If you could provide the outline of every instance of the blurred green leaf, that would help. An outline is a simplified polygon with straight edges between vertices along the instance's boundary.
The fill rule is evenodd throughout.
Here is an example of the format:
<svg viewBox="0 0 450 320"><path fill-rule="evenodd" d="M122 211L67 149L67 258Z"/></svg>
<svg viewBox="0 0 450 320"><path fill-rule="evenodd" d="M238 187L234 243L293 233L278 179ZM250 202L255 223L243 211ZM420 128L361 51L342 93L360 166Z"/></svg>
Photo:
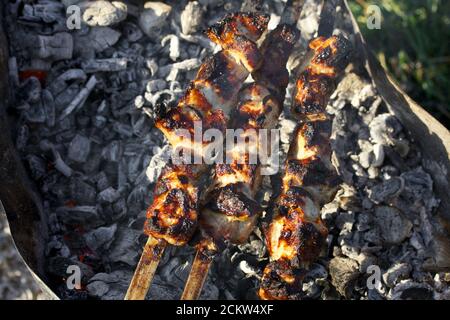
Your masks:
<svg viewBox="0 0 450 320"><path fill-rule="evenodd" d="M450 97L449 93L450 75L450 1L446 0L349 0L350 7L366 39L384 67L399 81L408 94L448 127L450 129ZM369 5L378 5L382 13L381 30L371 30L367 28L367 18L364 12Z"/></svg>

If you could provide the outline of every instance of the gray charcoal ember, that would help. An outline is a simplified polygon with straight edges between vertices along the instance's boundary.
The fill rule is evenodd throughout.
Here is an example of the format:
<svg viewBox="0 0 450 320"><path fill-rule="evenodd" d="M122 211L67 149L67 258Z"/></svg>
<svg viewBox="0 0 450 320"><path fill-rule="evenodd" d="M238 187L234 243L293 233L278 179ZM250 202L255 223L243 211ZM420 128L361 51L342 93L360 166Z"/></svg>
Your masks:
<svg viewBox="0 0 450 320"><path fill-rule="evenodd" d="M17 58L13 56L8 59L8 73L10 81L13 86L18 87L20 82L19 77L19 72L17 62Z"/></svg>
<svg viewBox="0 0 450 320"><path fill-rule="evenodd" d="M144 10L140 12L139 21L139 25L145 34L152 39L154 39L159 35L161 27L165 24L168 24L167 18L172 10L172 7L162 2L146 2L144 5Z"/></svg>
<svg viewBox="0 0 450 320"><path fill-rule="evenodd" d="M401 125L397 119L390 114L386 113L385 114L381 114L376 117L372 121L369 126L370 130L370 135L373 142L385 145L394 145L395 139L398 134L402 129Z"/></svg>
<svg viewBox="0 0 450 320"><path fill-rule="evenodd" d="M329 270L331 277L331 281L333 285L341 295L347 298L351 298L355 282L359 275L358 267L358 263L351 259L340 257L334 257L330 262L329 266Z"/></svg>
<svg viewBox="0 0 450 320"><path fill-rule="evenodd" d="M40 157L36 155L31 154L27 154L26 158L31 175L33 179L38 180L44 177L46 173L46 162Z"/></svg>
<svg viewBox="0 0 450 320"><path fill-rule="evenodd" d="M139 27L135 24L130 22L126 22L123 27L123 33L129 42L135 42L141 39L143 35L143 34Z"/></svg>
<svg viewBox="0 0 450 320"><path fill-rule="evenodd" d="M128 143L125 145L123 154L126 156L132 156L130 157L140 156L144 150L146 150L147 147L141 143L140 144L137 140L136 143Z"/></svg>
<svg viewBox="0 0 450 320"><path fill-rule="evenodd" d="M135 186L135 187L129 194L127 200L127 206L131 208L135 208L136 206L140 209L143 204L145 199L146 200L149 196L149 189L148 187L144 185L139 184Z"/></svg>
<svg viewBox="0 0 450 320"><path fill-rule="evenodd" d="M379 167L383 164L385 156L384 150L384 146L382 144L378 143L373 146L373 152L374 158L371 164L374 167Z"/></svg>
<svg viewBox="0 0 450 320"><path fill-rule="evenodd" d="M25 124L24 124L20 126L17 131L16 144L16 149L20 151L24 149L27 145L28 140L30 136L30 132L29 127Z"/></svg>
<svg viewBox="0 0 450 320"><path fill-rule="evenodd" d="M169 42L169 56L172 61L176 61L180 56L180 43L179 38L175 35L171 34L166 36L161 40L161 47L165 47L167 42Z"/></svg>
<svg viewBox="0 0 450 320"><path fill-rule="evenodd" d="M419 167L412 170L402 173L400 177L404 180L404 190L401 195L405 197L413 202L417 201L418 199L422 199L426 203L433 198L433 181L429 174L424 171L421 167Z"/></svg>
<svg viewBox="0 0 450 320"><path fill-rule="evenodd" d="M247 277L252 277L257 275L258 273L258 271L246 261L244 260L242 260L239 264L239 268L246 276Z"/></svg>
<svg viewBox="0 0 450 320"><path fill-rule="evenodd" d="M55 169L56 169L64 175L64 176L69 177L71 176L73 171L62 159L59 153L59 152L54 149L53 153L54 155L54 163Z"/></svg>
<svg viewBox="0 0 450 320"><path fill-rule="evenodd" d="M50 257L47 262L47 271L52 274L60 278L67 278L68 274L67 271L69 266L79 266L81 273L81 280L84 285L90 278L94 276L94 273L91 267L77 260L59 256L55 257Z"/></svg>
<svg viewBox="0 0 450 320"><path fill-rule="evenodd" d="M71 197L76 203L84 205L96 205L96 199L97 193L95 188L81 179L80 178L76 178L71 180L70 187L70 191Z"/></svg>
<svg viewBox="0 0 450 320"><path fill-rule="evenodd" d="M123 300L132 276L132 272L123 270L116 270L110 273L98 273L89 279L89 282L86 287L90 295L96 298L100 298L104 300Z"/></svg>
<svg viewBox="0 0 450 320"><path fill-rule="evenodd" d="M32 103L36 103L40 102L42 89L40 81L35 77L30 77L24 81L20 86L19 90L18 91L18 98L29 103L34 104Z"/></svg>
<svg viewBox="0 0 450 320"><path fill-rule="evenodd" d="M100 227L85 234L84 236L86 243L90 249L97 251L98 250L107 250L110 246L114 239L115 234L117 230L117 224L114 224L108 227Z"/></svg>
<svg viewBox="0 0 450 320"><path fill-rule="evenodd" d="M102 153L101 153L103 158L108 161L114 162L118 162L122 155L123 151L123 149L121 141L117 140L115 140L103 148Z"/></svg>
<svg viewBox="0 0 450 320"><path fill-rule="evenodd" d="M194 33L199 31L202 25L203 13L203 9L201 5L196 1L189 1L180 16L181 24L181 29L184 34L189 34Z"/></svg>
<svg viewBox="0 0 450 320"><path fill-rule="evenodd" d="M202 292L200 295L199 299L202 300L218 300L219 298L219 290L212 279L211 275L209 274L206 279L205 282Z"/></svg>
<svg viewBox="0 0 450 320"><path fill-rule="evenodd" d="M92 281L87 285L86 289L88 290L90 296L92 296L96 298L101 298L106 295L109 290L109 285L106 283L102 281L94 281L90 280Z"/></svg>
<svg viewBox="0 0 450 320"><path fill-rule="evenodd" d="M266 251L266 249L263 241L255 237L255 239L251 239L247 244L239 245L239 249L244 252L250 254L254 256L263 257Z"/></svg>
<svg viewBox="0 0 450 320"><path fill-rule="evenodd" d="M80 85L77 83L72 83L62 92L56 96L55 101L55 106L57 110L61 112L62 111L70 104L79 92L80 90Z"/></svg>
<svg viewBox="0 0 450 320"><path fill-rule="evenodd" d="M52 67L52 63L51 61L38 58L31 58L27 67L28 68L32 70L39 70L46 71L50 71Z"/></svg>
<svg viewBox="0 0 450 320"><path fill-rule="evenodd" d="M151 183L155 183L160 175L162 170L166 165L171 155L170 146L166 146L162 148L162 149L158 147L155 147L154 154L146 170L146 178L147 176L149 182Z"/></svg>
<svg viewBox="0 0 450 320"><path fill-rule="evenodd" d="M83 171L87 174L91 174L97 172L98 172L102 159L101 150L99 146L100 142L95 142L91 135L90 139L91 141L91 150L90 155L87 160L83 165L82 167Z"/></svg>
<svg viewBox="0 0 450 320"><path fill-rule="evenodd" d="M181 288L184 284L186 280L190 270L190 265L189 261L184 261L178 257L173 257L161 268L158 274L165 282Z"/></svg>
<svg viewBox="0 0 450 320"><path fill-rule="evenodd" d="M406 263L396 263L384 272L382 277L384 282L387 286L392 288L393 287L401 280L408 278L409 275L412 269L410 264Z"/></svg>
<svg viewBox="0 0 450 320"><path fill-rule="evenodd" d="M417 283L410 279L409 280L405 280L401 282L392 289L388 294L388 298L392 300L433 300L433 288L429 284L423 283Z"/></svg>
<svg viewBox="0 0 450 320"><path fill-rule="evenodd" d="M124 263L134 268L135 268L138 259L140 254L141 246L139 242L139 238L142 234L142 230L135 230L124 227L119 226L114 240L110 248L109 260L114 263Z"/></svg>
<svg viewBox="0 0 450 320"><path fill-rule="evenodd" d="M372 221L373 223L372 215L367 212L361 212L357 217L357 222L356 227L358 231L366 231L370 229L371 227Z"/></svg>
<svg viewBox="0 0 450 320"><path fill-rule="evenodd" d="M88 129L88 127L90 124L90 117L89 117L85 115L77 115L76 118L76 123L79 129L81 130Z"/></svg>
<svg viewBox="0 0 450 320"><path fill-rule="evenodd" d="M127 209L126 202L124 198L122 198L115 202L112 207L114 216L112 218L113 221L117 221L126 216L127 212L128 212Z"/></svg>
<svg viewBox="0 0 450 320"><path fill-rule="evenodd" d="M91 225L92 224L97 224L102 223L101 219L99 215L98 210L96 206L79 206L69 207L63 206L65 207L59 207L56 209L56 213L61 222L67 224L72 225L87 224Z"/></svg>
<svg viewBox="0 0 450 320"><path fill-rule="evenodd" d="M178 95L184 93L184 91L181 85L178 81L171 81L169 85L169 89L174 92L174 93Z"/></svg>
<svg viewBox="0 0 450 320"><path fill-rule="evenodd" d="M128 168L124 158L122 158L122 159L118 164L117 182L117 186L119 190L126 188L127 184L127 168Z"/></svg>
<svg viewBox="0 0 450 320"><path fill-rule="evenodd" d="M153 94L151 94L147 92L144 94L145 100L149 102L150 104L154 106L161 102L164 102L169 103L175 101L176 99L175 93L172 90L166 89L165 90L159 91ZM149 117L152 118L153 114L149 114ZM145 113L145 107L144 109L143 107L144 111Z"/></svg>
<svg viewBox="0 0 450 320"><path fill-rule="evenodd" d="M42 92L42 101L43 107L45 111L46 117L46 123L48 127L53 127L55 124L55 116L56 118L55 111L55 102L53 96L49 90L44 89Z"/></svg>
<svg viewBox="0 0 450 320"><path fill-rule="evenodd" d="M393 178L386 180L381 183L376 185L369 190L369 199L373 201L374 203L379 204L383 202L386 202L400 194L403 190L405 185L404 179L400 177L393 177Z"/></svg>
<svg viewBox="0 0 450 320"><path fill-rule="evenodd" d="M70 82L74 82L83 83L86 81L87 77L86 73L81 69L69 69L60 75L48 85L47 89L55 96L59 94L65 90L68 86L69 81Z"/></svg>
<svg viewBox="0 0 450 320"><path fill-rule="evenodd" d="M22 15L18 18L21 20L30 21L42 21L46 23L51 23L60 20L65 19L63 14L64 10L64 6L60 3L55 1L40 1L39 3L35 3L31 5L29 4L25 4L22 11Z"/></svg>
<svg viewBox="0 0 450 320"><path fill-rule="evenodd" d="M78 93L70 104L63 111L59 118L59 120L63 119L73 112L76 108L78 108L82 107L89 95L94 88L97 83L97 80L94 75L88 80L88 81L83 89Z"/></svg>
<svg viewBox="0 0 450 320"><path fill-rule="evenodd" d="M97 26L109 26L114 25L126 19L127 15L127 6L125 3L118 1L111 1L113 2L105 1L83 1L77 5L81 8L82 14L82 20L88 25L92 27Z"/></svg>
<svg viewBox="0 0 450 320"><path fill-rule="evenodd" d="M121 33L109 27L92 27L87 34L75 33L74 38L74 50L77 55L80 55L84 58L95 58L95 53L99 53L115 45L119 39L121 35Z"/></svg>
<svg viewBox="0 0 450 320"><path fill-rule="evenodd" d="M131 124L133 132L136 136L141 137L141 138L145 136L150 132L151 128L151 123L150 119L146 116L142 115L136 115L131 117Z"/></svg>
<svg viewBox="0 0 450 320"><path fill-rule="evenodd" d="M134 104L135 108L139 109L143 107L145 103L145 100L143 96L142 95L138 95L134 100Z"/></svg>
<svg viewBox="0 0 450 320"><path fill-rule="evenodd" d="M25 41L27 48L31 54L34 58L43 59L49 61L57 61L62 60L71 59L73 54L74 42L72 35L66 32L61 32L50 36L38 35L29 36Z"/></svg>
<svg viewBox="0 0 450 320"><path fill-rule="evenodd" d="M174 300L179 299L182 293L182 288L178 287L166 282L166 281L161 279L160 275L156 275L153 281L149 291L148 296L147 294L148 299L157 300Z"/></svg>
<svg viewBox="0 0 450 320"><path fill-rule="evenodd" d="M83 61L82 66L83 70L87 73L106 72L116 72L126 70L128 63L128 58L110 58L108 59L99 59Z"/></svg>
<svg viewBox="0 0 450 320"><path fill-rule="evenodd" d="M62 4L63 3L66 8L72 5L78 4L79 3L83 1L84 0L61 0Z"/></svg>
<svg viewBox="0 0 450 320"><path fill-rule="evenodd" d="M360 153L358 157L359 158L359 162L363 168L367 169L370 167L371 163L373 160L372 155L370 151L364 151Z"/></svg>
<svg viewBox="0 0 450 320"><path fill-rule="evenodd" d="M108 177L104 171L100 171L94 178L94 181L96 181L96 186L98 191L102 191L110 187L110 182L108 178Z"/></svg>
<svg viewBox="0 0 450 320"><path fill-rule="evenodd" d="M155 80L151 80L147 82L146 87L146 91L150 93L155 93L153 92L161 91L167 88L167 82L161 79L157 79Z"/></svg>
<svg viewBox="0 0 450 320"><path fill-rule="evenodd" d="M113 125L113 130L118 133L121 137L130 138L131 138L133 134L133 130L131 126L130 125L118 122L115 122Z"/></svg>
<svg viewBox="0 0 450 320"><path fill-rule="evenodd" d="M32 123L41 123L39 124L45 123L46 119L47 119L45 110L43 104L42 106L42 101L38 101L40 102L31 105L29 109L24 111L23 114L27 122Z"/></svg>
<svg viewBox="0 0 450 320"><path fill-rule="evenodd" d="M73 161L82 163L86 162L90 152L91 143L89 139L81 134L77 134L70 143L69 145L68 152L68 158Z"/></svg>
<svg viewBox="0 0 450 320"><path fill-rule="evenodd" d="M405 158L408 154L410 150L410 148L409 141L408 141L404 139L398 139L395 141L394 150L403 158Z"/></svg>
<svg viewBox="0 0 450 320"><path fill-rule="evenodd" d="M179 73L180 75L179 69L172 69L166 77L165 80L168 81L176 81L178 77Z"/></svg>
<svg viewBox="0 0 450 320"><path fill-rule="evenodd" d="M147 59L145 63L147 68L149 70L152 77L156 75L159 69L159 67L157 61L154 59Z"/></svg>
<svg viewBox="0 0 450 320"><path fill-rule="evenodd" d="M405 218L401 211L393 207L383 206L378 206L375 210L375 221L379 228L382 238L386 244L399 244L411 236L412 224L407 218Z"/></svg>
<svg viewBox="0 0 450 320"><path fill-rule="evenodd" d="M160 67L158 73L160 78L167 78L165 79L169 81L173 81L176 79L167 79L168 76L175 71L188 71L196 69L200 66L201 62L202 61L197 58L191 58L193 59L188 59L183 61L167 65Z"/></svg>
<svg viewBox="0 0 450 320"><path fill-rule="evenodd" d="M92 122L94 126L95 127L100 129L105 127L107 121L106 117L105 117L101 115L97 115L93 118Z"/></svg>
<svg viewBox="0 0 450 320"><path fill-rule="evenodd" d="M116 201L120 198L120 191L117 190L112 187L108 187L108 188L104 190L99 193L97 199L99 202L108 203L112 203Z"/></svg>
<svg viewBox="0 0 450 320"><path fill-rule="evenodd" d="M245 12L256 12L261 11L262 7L262 0L243 0L242 3L240 10L240 11Z"/></svg>

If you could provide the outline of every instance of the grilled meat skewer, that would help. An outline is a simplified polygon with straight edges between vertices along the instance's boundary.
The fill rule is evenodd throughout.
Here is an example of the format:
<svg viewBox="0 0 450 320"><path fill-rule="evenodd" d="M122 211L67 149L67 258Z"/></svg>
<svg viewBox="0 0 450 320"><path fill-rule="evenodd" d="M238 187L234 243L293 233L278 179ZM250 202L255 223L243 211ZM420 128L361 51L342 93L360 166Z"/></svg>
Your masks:
<svg viewBox="0 0 450 320"><path fill-rule="evenodd" d="M216 164L214 171L214 179L212 191L208 192L208 200L201 212L199 219L199 227L202 240L196 245L197 253L181 299L186 300L197 299L200 293L214 255L226 244L235 244L245 242L255 226L262 208L254 199L263 179L260 173L261 165L249 161L252 153L257 154L259 148L267 147L254 140L248 144L235 144L233 149L227 151L231 163L223 164ZM239 141L244 141L248 138L253 138L257 130L262 129L275 128L283 106L285 91L289 81L289 74L285 66L300 32L294 27L300 13L304 1L290 1L286 6L285 10L290 12L289 19L284 16L284 21L268 34L261 47L261 51L264 57L262 67L251 74L256 81L242 90L239 96L239 105L234 119L233 128L242 130ZM293 14L288 9L294 5L298 10Z"/></svg>
<svg viewBox="0 0 450 320"><path fill-rule="evenodd" d="M225 130L230 114L232 105L236 102L237 94L246 78L261 62L261 56L254 41L260 37L267 26L268 18L263 15L238 13L228 16L222 21L209 29L207 33L211 40L222 46L223 50L204 62L197 73L196 79L192 81L186 93L177 106L156 122L156 126L165 134L174 149L184 147L190 149L192 153L199 153L203 158L206 142L183 139L176 133L176 129L186 129L194 136L194 126L196 121L202 124L203 131L210 128ZM173 245L184 245L191 237L197 224L197 213L200 177L209 166L202 164L169 165L160 176L155 188L154 202L148 210L144 232L148 235L159 239L163 239Z"/></svg>
<svg viewBox="0 0 450 320"><path fill-rule="evenodd" d="M327 230L320 218L320 208L334 198L339 182L339 178L331 162L331 149L330 145L331 121L325 110L330 96L334 89L334 82L338 75L346 66L349 60L350 46L348 40L341 36L333 36L329 38L319 37L310 42L309 47L315 53L308 66L300 75L297 81L291 112L299 119L299 124L295 130L285 165L285 171L282 180L281 192L274 207L274 217L266 232L266 240L271 262L266 267L264 271L259 294L262 299L302 299L302 281L308 266L318 258L327 236Z"/></svg>
<svg viewBox="0 0 450 320"><path fill-rule="evenodd" d="M259 141L251 141L258 129L272 129L276 127L283 105L285 91L289 81L289 75L285 66L299 35L298 29L290 25L284 24L271 31L262 46L265 65L252 74L256 81L240 93L240 102L234 122L234 129L242 129L239 141L251 140L249 143L235 144L233 149L227 150L229 158L233 161L229 164L219 164L215 166L213 189L200 216L200 227L205 237L209 237L218 245L229 243L237 244L245 242L255 226L257 219L262 211L261 207L255 200L255 196L261 185L262 177L260 173L261 163L255 164L250 163L250 154L257 154L260 148L268 147ZM248 150L243 150L245 146Z"/></svg>
<svg viewBox="0 0 450 320"><path fill-rule="evenodd" d="M200 67L197 75L176 107L156 119L156 125L166 137L174 150L187 150L203 159L206 142L193 140L195 125L200 122L203 131L210 128L222 130L226 129L232 106L235 104L238 93L249 73L259 66L262 58L255 43L267 29L268 16L255 13L237 13L227 15L223 20L208 29L207 34L210 39L221 46L222 50L206 60ZM144 299L157 266L167 243L180 246L185 244L191 237L197 225L199 195L202 178L207 171L208 166L204 164L169 164L163 171L156 184L153 202L148 210L144 231L149 237L127 293L125 299ZM191 134L191 139L182 138L177 129L183 129Z"/></svg>

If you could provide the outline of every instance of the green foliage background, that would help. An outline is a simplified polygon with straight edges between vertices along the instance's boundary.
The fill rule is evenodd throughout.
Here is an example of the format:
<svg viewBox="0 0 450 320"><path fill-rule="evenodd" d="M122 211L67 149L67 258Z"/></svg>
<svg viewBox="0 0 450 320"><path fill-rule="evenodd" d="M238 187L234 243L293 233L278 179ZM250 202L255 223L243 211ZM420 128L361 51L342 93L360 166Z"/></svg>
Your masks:
<svg viewBox="0 0 450 320"><path fill-rule="evenodd" d="M450 96L449 92L450 86L450 0L348 0L351 8L370 47L374 50L382 64L401 85L409 95L432 114L448 128L450 128ZM367 21L366 10L369 5L376 5L380 7L382 15L381 29L375 29L371 30L367 28Z"/></svg>

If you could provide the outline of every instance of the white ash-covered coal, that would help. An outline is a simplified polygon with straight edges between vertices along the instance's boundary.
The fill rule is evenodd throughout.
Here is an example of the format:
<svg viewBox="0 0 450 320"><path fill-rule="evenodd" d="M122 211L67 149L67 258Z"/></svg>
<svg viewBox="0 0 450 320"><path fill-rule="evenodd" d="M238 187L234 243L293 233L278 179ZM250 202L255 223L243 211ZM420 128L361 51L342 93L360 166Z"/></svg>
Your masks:
<svg viewBox="0 0 450 320"><path fill-rule="evenodd" d="M154 126L155 106L161 102L171 102L179 98L204 58L217 49L201 32L229 12L252 9L252 1L147 1L143 1L15 0L5 4L6 24L10 45L10 78L16 94L8 112L16 119L13 129L17 148L41 194L43 207L49 219L49 237L46 247L47 271L59 296L66 299L123 299L146 239L142 232L146 210L152 199L153 186L170 156L168 143ZM330 101L328 110L333 116L333 161L343 181L335 199L323 208L322 216L329 230L326 253L312 266L302 286L306 297L313 299L450 299L449 274L435 271L433 257L433 215L439 201L434 195L432 178L422 169L420 151L396 118L390 114L355 54ZM200 299L255 299L263 269L269 259L260 226L245 244L225 250L214 262ZM148 295L152 299L179 299L186 280L195 249L185 246L168 248L165 252ZM288 66L292 71L298 66L309 41L317 30L321 1L307 0L297 27L303 32ZM280 123L282 146L281 158L284 158L295 122L287 110L291 100L290 88ZM284 1L266 0L258 9L271 15L270 29L275 27L283 9ZM82 272L81 285L69 290L65 281L69 265L77 265ZM65 10L73 4L80 10L81 28L68 29L69 20ZM347 17L337 16L337 31L352 40ZM272 190L270 180L266 178L259 198L266 204ZM375 266L380 272L379 280L368 286Z"/></svg>

